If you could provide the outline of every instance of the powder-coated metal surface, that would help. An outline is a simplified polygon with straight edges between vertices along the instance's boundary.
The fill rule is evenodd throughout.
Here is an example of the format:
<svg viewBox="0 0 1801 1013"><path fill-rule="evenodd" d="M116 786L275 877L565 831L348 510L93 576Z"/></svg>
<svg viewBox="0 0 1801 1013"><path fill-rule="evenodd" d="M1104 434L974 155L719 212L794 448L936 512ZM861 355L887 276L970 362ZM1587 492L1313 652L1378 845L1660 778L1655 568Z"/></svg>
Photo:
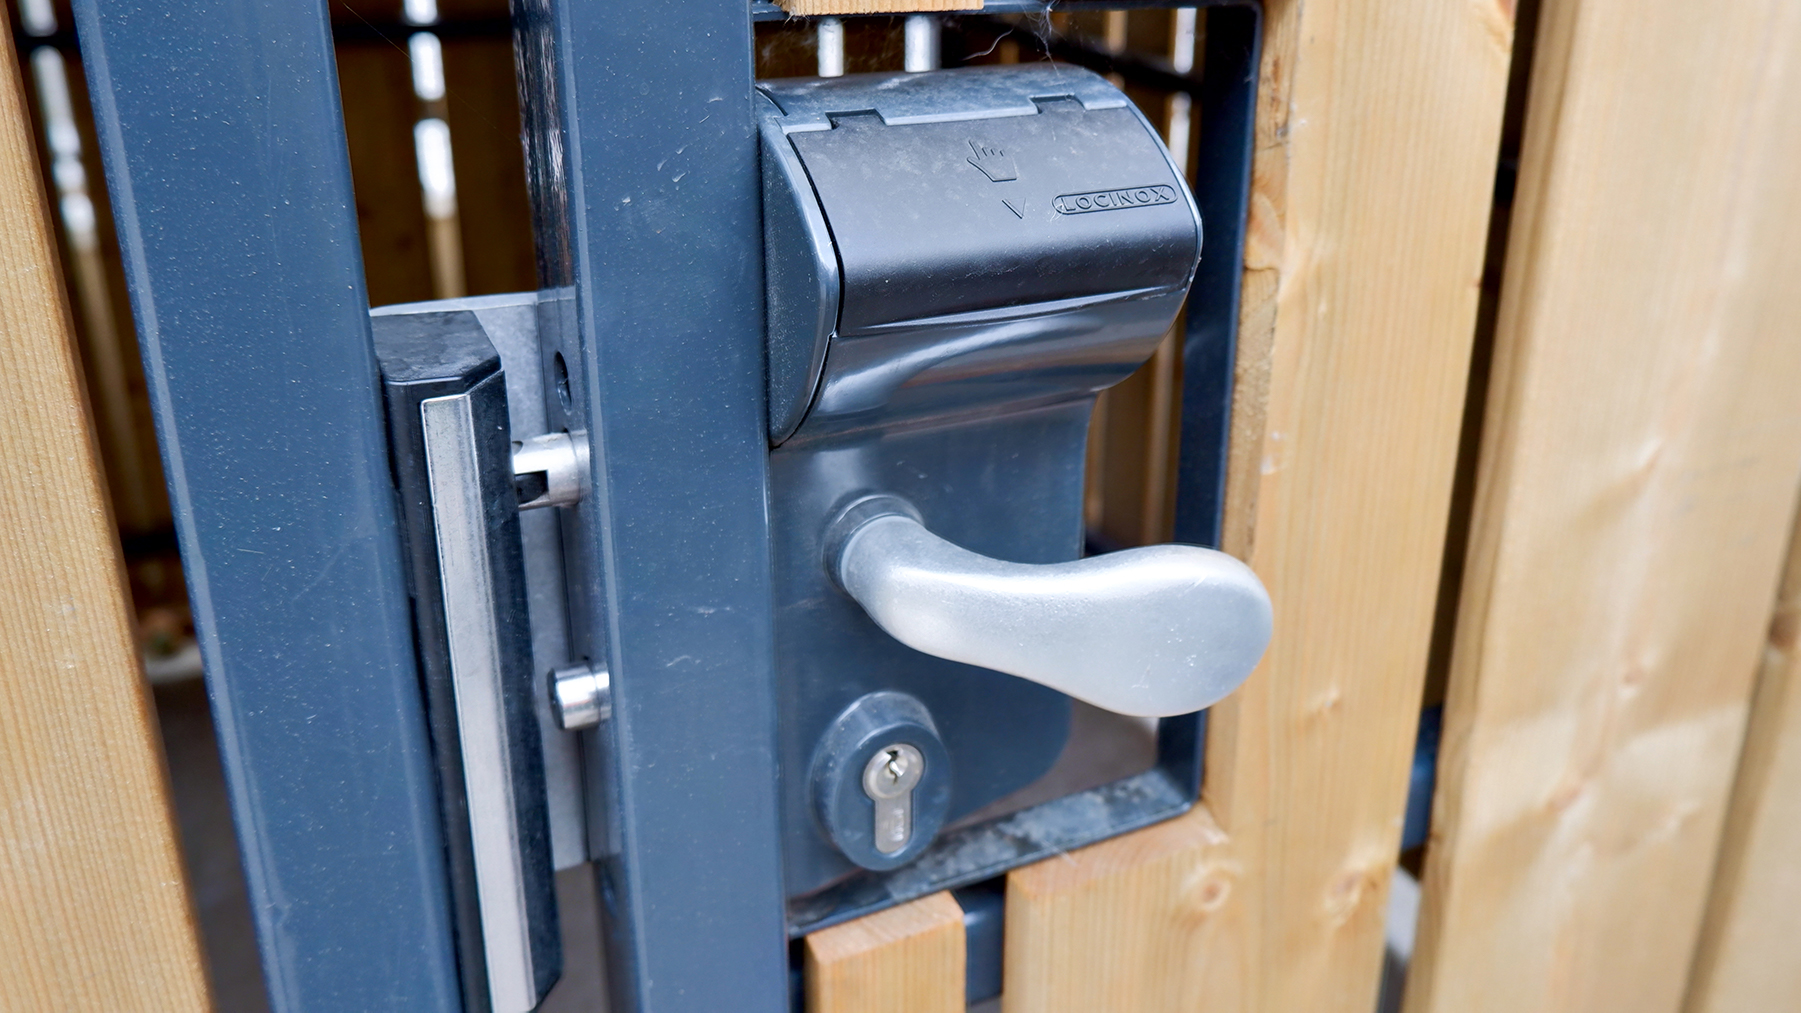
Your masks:
<svg viewBox="0 0 1801 1013"><path fill-rule="evenodd" d="M219 739L272 1008L281 1013L361 1009L461 1011L435 784L420 697L330 35L323 5L270 0L107 3L80 0L76 18Z"/></svg>

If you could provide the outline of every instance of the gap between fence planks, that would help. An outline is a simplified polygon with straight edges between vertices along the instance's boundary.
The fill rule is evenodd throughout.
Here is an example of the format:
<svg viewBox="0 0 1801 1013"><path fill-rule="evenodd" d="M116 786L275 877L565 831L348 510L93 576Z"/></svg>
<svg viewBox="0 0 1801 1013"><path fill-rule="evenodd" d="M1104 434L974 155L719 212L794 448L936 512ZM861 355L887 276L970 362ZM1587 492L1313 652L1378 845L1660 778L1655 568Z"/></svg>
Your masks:
<svg viewBox="0 0 1801 1013"><path fill-rule="evenodd" d="M1374 1003L1382 956L1384 899L1396 852L1444 539L1511 47L1511 7L1492 2L1281 0L1267 5L1224 546L1250 563L1268 585L1276 608L1275 640L1256 676L1212 713L1205 807L1176 822L1016 872L1009 878L1006 1013L1333 1011L1366 1013ZM1120 936L1172 940L1152 946L1109 946ZM1074 860L1090 872L1059 877L1054 863Z"/></svg>
<svg viewBox="0 0 1801 1013"><path fill-rule="evenodd" d="M966 951L963 911L949 892L941 892L807 935L805 942L804 973L807 1013L960 1013L964 1010Z"/></svg>
<svg viewBox="0 0 1801 1013"><path fill-rule="evenodd" d="M1669 1013L1681 1007L1801 469L1801 192L1795 183L1801 148L1801 8L1788 0L1697 7L1682 0L1558 0L1541 14L1447 712L1421 926L1406 999L1409 1013ZM1744 956L1794 963L1792 933ZM1779 1006L1723 1006L1740 1012L1796 1008L1793 996Z"/></svg>
<svg viewBox="0 0 1801 1013"><path fill-rule="evenodd" d="M1717 868L1684 1010L1688 1013L1753 1013L1801 1009L1801 964L1794 951L1801 934L1801 783L1801 527L1793 532L1782 587L1770 625Z"/></svg>
<svg viewBox="0 0 1801 1013"><path fill-rule="evenodd" d="M7 646L0 668L0 953L0 1010L186 1011L210 1008L204 968L171 813L158 733L133 639L116 532L105 502L92 423L87 410L16 61L0 71L0 352L7 366L0 373L0 642Z"/></svg>

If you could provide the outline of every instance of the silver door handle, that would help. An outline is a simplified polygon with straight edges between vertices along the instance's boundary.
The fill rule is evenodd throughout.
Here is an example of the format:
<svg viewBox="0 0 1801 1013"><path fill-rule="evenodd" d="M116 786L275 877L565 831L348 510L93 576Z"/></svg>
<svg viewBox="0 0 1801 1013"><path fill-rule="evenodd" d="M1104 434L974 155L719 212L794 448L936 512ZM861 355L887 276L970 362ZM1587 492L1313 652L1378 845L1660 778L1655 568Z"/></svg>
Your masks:
<svg viewBox="0 0 1801 1013"><path fill-rule="evenodd" d="M1266 589L1248 566L1221 552L1188 545L1156 545L1056 564L1020 564L993 559L962 548L928 531L903 500L874 496L851 506L835 523L827 542L827 564L840 584L887 634L926 654L1000 671L1037 682L1112 712L1151 717L1190 713L1210 706L1236 689L1260 661L1272 633L1272 608Z"/></svg>

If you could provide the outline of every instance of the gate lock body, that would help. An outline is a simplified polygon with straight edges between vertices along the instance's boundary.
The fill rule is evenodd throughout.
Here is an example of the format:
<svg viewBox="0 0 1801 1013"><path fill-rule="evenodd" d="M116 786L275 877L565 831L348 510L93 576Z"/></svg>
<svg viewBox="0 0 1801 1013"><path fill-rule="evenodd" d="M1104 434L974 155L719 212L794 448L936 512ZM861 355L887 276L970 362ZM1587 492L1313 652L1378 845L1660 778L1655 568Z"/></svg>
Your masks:
<svg viewBox="0 0 1801 1013"><path fill-rule="evenodd" d="M1084 449L1094 396L1150 357L1181 309L1198 261L1202 233L1196 205L1158 137L1122 93L1088 71L1046 66L759 84L769 347L769 469L784 859L791 932L996 873L1039 843L965 840L957 855L933 854L942 829L1040 778L1064 750L1072 698L1140 717L1192 714L1231 692L1257 663L1270 635L1270 603L1255 575L1232 558L1205 548L1163 545L1081 559ZM581 861L583 808L589 855L606 854L608 821L574 776L547 777L550 757L573 770L571 730L606 721L609 680L563 628L561 553L553 517L524 533L519 509L572 506L586 486L586 435L552 432L530 411L544 302L529 294L381 309L373 321L405 529L425 699L440 779L465 1004L498 1013L535 1007L561 966L551 869ZM1039 825L1049 840L1098 840L1183 804L1169 778L1154 778Z"/></svg>
<svg viewBox="0 0 1801 1013"><path fill-rule="evenodd" d="M1059 756L1068 733L1070 696L1121 714L1164 717L1201 711L1236 688L1260 659L1271 632L1270 600L1254 573L1227 555L1195 546L1155 546L1081 559L1085 443L1094 396L1148 360L1180 312L1201 253L1201 220L1191 193L1157 134L1120 90L1086 70L1046 65L764 82L760 84L769 354L770 477L783 757L784 795L788 891L802 897L862 869L893 870L921 856L941 827L1038 779Z"/></svg>

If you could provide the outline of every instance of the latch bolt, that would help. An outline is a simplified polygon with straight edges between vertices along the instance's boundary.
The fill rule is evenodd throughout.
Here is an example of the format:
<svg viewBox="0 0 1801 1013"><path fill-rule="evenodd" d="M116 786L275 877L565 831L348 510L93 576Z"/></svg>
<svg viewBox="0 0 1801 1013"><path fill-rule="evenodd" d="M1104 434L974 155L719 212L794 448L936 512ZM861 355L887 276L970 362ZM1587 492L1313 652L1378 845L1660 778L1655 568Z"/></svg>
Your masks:
<svg viewBox="0 0 1801 1013"><path fill-rule="evenodd" d="M520 510L572 505L579 501L587 479L588 465L587 441L565 432L556 432L513 443L513 467L515 488Z"/></svg>
<svg viewBox="0 0 1801 1013"><path fill-rule="evenodd" d="M573 731L594 727L611 718L610 673L604 668L595 668L586 663L554 670L550 675L550 694L553 710L559 726L565 730Z"/></svg>

